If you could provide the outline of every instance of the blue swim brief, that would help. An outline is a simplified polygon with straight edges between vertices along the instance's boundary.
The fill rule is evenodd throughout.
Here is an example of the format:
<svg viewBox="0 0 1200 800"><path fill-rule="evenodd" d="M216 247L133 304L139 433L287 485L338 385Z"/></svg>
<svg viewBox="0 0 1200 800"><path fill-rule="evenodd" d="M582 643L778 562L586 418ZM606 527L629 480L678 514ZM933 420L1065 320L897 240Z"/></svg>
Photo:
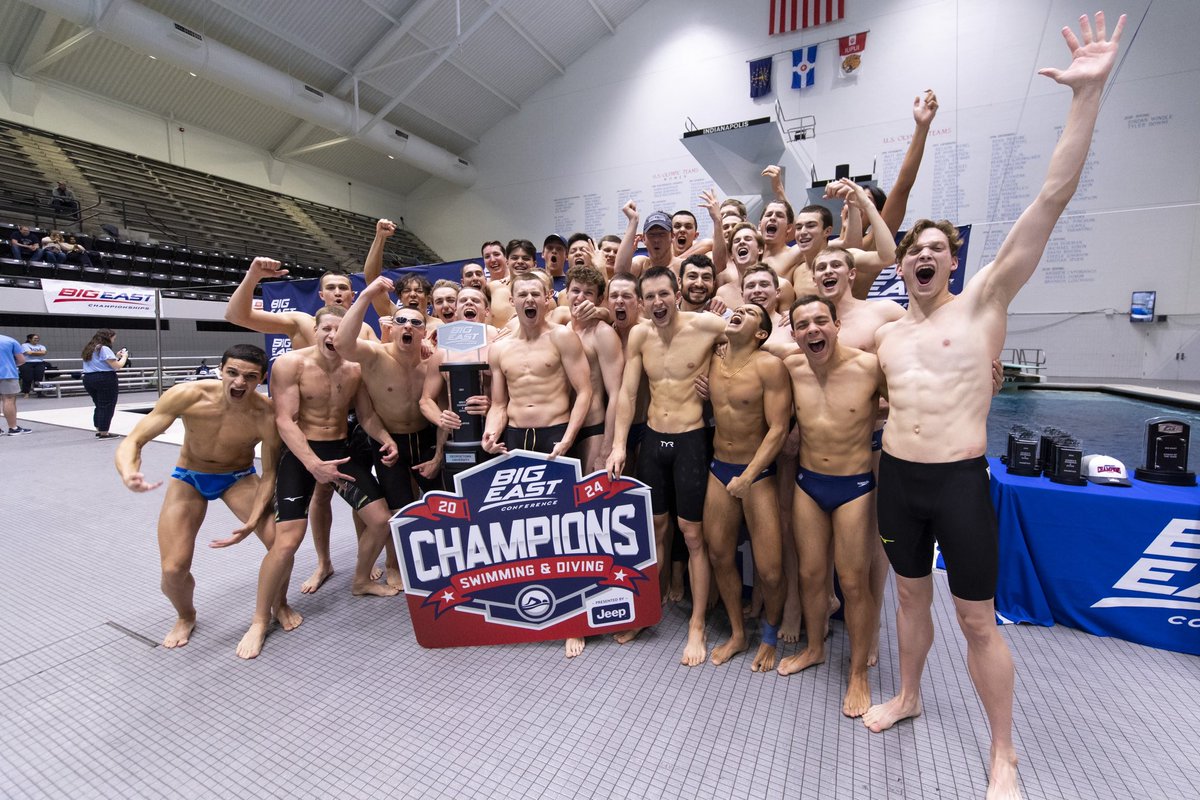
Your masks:
<svg viewBox="0 0 1200 800"><path fill-rule="evenodd" d="M871 450L877 452L882 450L883 440L883 428L881 427L872 432L872 439Z"/></svg>
<svg viewBox="0 0 1200 800"><path fill-rule="evenodd" d="M170 476L194 487L207 501L219 499L228 488L245 476L255 474L255 469L253 465L245 469L227 473L207 473L191 470L176 466Z"/></svg>
<svg viewBox="0 0 1200 800"><path fill-rule="evenodd" d="M799 467L796 479L797 486L810 496L824 512L830 513L839 507L872 491L876 485L874 474L870 472L857 475L843 476L831 476L818 473Z"/></svg>
<svg viewBox="0 0 1200 800"><path fill-rule="evenodd" d="M727 487L731 480L742 474L748 465L735 464L718 460L712 459L709 466L709 472ZM776 462L771 462L766 468L755 477L752 483L777 474Z"/></svg>

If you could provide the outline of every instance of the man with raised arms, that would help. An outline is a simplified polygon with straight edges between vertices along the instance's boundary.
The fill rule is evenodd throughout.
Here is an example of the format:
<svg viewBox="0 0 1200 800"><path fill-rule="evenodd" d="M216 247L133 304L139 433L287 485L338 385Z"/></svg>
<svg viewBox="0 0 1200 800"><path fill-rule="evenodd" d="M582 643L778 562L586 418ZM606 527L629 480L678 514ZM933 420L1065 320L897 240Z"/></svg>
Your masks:
<svg viewBox="0 0 1200 800"><path fill-rule="evenodd" d="M866 664L877 619L869 578L873 548L875 483L870 442L878 405L880 377L876 356L838 343L838 320L833 304L812 294L799 298L791 308L792 331L801 352L789 356L783 361L790 375L800 436L799 465L795 480L799 490L793 494L793 532L799 558L800 586L807 644L803 651L780 661L779 674L789 675L825 661L825 635L830 611L828 588L831 551L846 604L846 625L850 642L850 673L842 710L849 717L861 716L871 704Z"/></svg>
<svg viewBox="0 0 1200 800"><path fill-rule="evenodd" d="M716 425L704 507L704 533L716 583L732 627L730 640L712 650L712 664L721 665L748 647L742 608L742 580L735 561L740 524L744 516L750 534L757 582L763 597L762 640L751 666L753 672L767 672L775 668L777 637L784 602L780 524L778 516L775 460L787 433L791 415L791 401L787 373L781 361L759 349L772 331L771 315L753 302L734 308L726 326L727 349L724 358L713 359L707 383Z"/></svg>
<svg viewBox="0 0 1200 800"><path fill-rule="evenodd" d="M292 351L315 345L313 316L302 311L269 312L253 308L254 290L261 280L286 277L288 273L277 260L260 257L254 259L238 287L231 296L224 315L227 321L253 331L288 336ZM317 486L309 512L313 533L313 542L317 557L317 565L313 573L301 586L301 593L314 593L334 572L330 552L330 532L332 524L332 487L324 485ZM318 296L324 305L333 305L348 309L353 301L354 295L349 276L336 271L328 271L320 276ZM376 242L381 242L380 227L394 231L394 225L387 220L377 222ZM370 326L363 324L359 336L368 340L377 338ZM361 522L355 517L356 532L360 534ZM382 242L378 250L382 259Z"/></svg>
<svg viewBox="0 0 1200 800"><path fill-rule="evenodd" d="M671 267L673 260L671 229L671 219L665 212L655 211L646 218L641 236L647 251L647 256L635 256L639 215L635 201L630 200L621 209L629 222L618 251L615 268L617 272L629 272L639 277L645 270L654 267Z"/></svg>
<svg viewBox="0 0 1200 800"><path fill-rule="evenodd" d="M392 339L387 345L357 339L350 334L363 319L369 306L378 295L386 296L392 288L392 281L383 275L371 282L351 307L333 340L339 356L360 365L362 380L378 418L396 444L398 457L389 461L378 446L372 448L374 472L391 511L403 508L425 492L443 487L438 477L441 467L443 441L436 428L423 417L419 401L430 362L422 358L421 342L424 337L424 318L418 311L406 307L395 310ZM399 565L391 563L396 554L388 551L389 570Z"/></svg>
<svg viewBox="0 0 1200 800"><path fill-rule="evenodd" d="M360 365L343 359L335 349L335 339L346 310L328 305L316 314L316 345L283 355L274 363L271 380L276 422L284 447L279 463L276 485L276 536L260 568L257 605L254 620L238 648L239 657L254 658L260 653L266 634L271 600L288 582L295 554L306 532L308 502L317 484L331 484L366 524L358 543L358 556L351 589L353 595L393 596L400 588L372 581L372 567L387 538L390 513L383 493L366 465L352 458L347 433L347 413L353 404L365 431L382 446L384 464L394 464L397 457L396 445L376 414L362 378Z"/></svg>
<svg viewBox="0 0 1200 800"><path fill-rule="evenodd" d="M517 449L531 450L555 456L568 452L580 431L591 403L592 392L587 360L578 337L569 327L550 325L546 318L548 310L546 285L538 275L517 273L511 283L518 324L516 333L492 344L490 348L491 402L483 436L483 447L487 452L501 453ZM574 403L571 398L571 389L575 392Z"/></svg>
<svg viewBox="0 0 1200 800"><path fill-rule="evenodd" d="M994 592L998 567L996 519L990 500L986 460L986 421L993 390L989 364L1004 342L1008 305L1035 271L1053 228L1076 190L1089 149L1105 82L1115 61L1124 15L1108 41L1103 12L1097 14L1095 32L1087 16L1081 17L1081 42L1068 27L1062 30L1073 60L1066 70L1043 69L1038 72L1073 90L1070 107L1039 194L1014 224L991 263L972 276L958 297L948 291L950 273L957 268L958 233L951 223L919 220L899 244L899 270L910 296L907 315L877 331L878 357L889 387L890 419L884 434L879 484L879 530L897 578L901 687L898 695L864 714L864 723L875 732L922 712L920 685L925 659L933 639L931 562L934 541L939 542L959 623L967 643L967 667L987 714L991 735L988 798L1019 797L1015 751L1011 735L1014 671L1010 652L994 621Z"/></svg>
<svg viewBox="0 0 1200 800"><path fill-rule="evenodd" d="M744 302L744 280L749 271L755 266L771 266L763 260L763 239L761 233L751 223L739 223L735 228L731 237L731 264L722 268L723 263L718 253L713 265L719 269L716 296L728 307L734 307ZM772 268L780 305L786 309L794 297L794 289L789 281L779 276L778 272ZM775 313L773 308L770 313Z"/></svg>
<svg viewBox="0 0 1200 800"><path fill-rule="evenodd" d="M687 543L693 607L681 663L692 666L703 663L707 656L705 621L711 572L701 524L709 458L709 447L702 402L695 389L695 378L708 372L714 346L724 337L725 321L715 314L678 311L680 296L675 272L665 266L648 269L639 281L639 292L651 323L634 327L629 336L613 445L607 466L613 479L621 474L626 461L626 440L633 420L644 369L651 390L647 426L638 461L638 477L650 486L661 587L665 595L668 549L670 493L674 495L678 525ZM619 644L633 640L639 629L616 634Z"/></svg>
<svg viewBox="0 0 1200 800"><path fill-rule="evenodd" d="M162 573L161 588L177 611L177 620L162 642L165 648L186 646L197 620L193 599L195 582L190 570L197 536L210 501L222 499L244 525L229 539L212 543L223 547L255 532L269 549L276 531L271 515L276 465L280 447L271 400L255 391L267 369L267 354L257 346L242 344L229 348L222 357L219 370L220 381L199 381L175 385L162 395L152 410L117 447L115 465L126 487L137 493L157 489L163 482L148 482L141 470L142 447L167 430L178 418L184 421L184 440L159 513L158 534ZM270 600L266 625L273 613L285 630L292 630L301 623L301 616L287 605L285 585ZM262 442L262 478L254 472L254 450Z"/></svg>
<svg viewBox="0 0 1200 800"><path fill-rule="evenodd" d="M791 280L797 295L815 293L815 287L811 285L811 264L816 255L827 245L832 234L833 219L829 209L821 205L804 206L797 215L785 200L773 200L766 205L759 228L764 240L763 262L775 268L780 277ZM895 248L890 231L865 189L847 179L842 179L827 186L827 193L853 205L851 210L865 217L876 234L872 251L852 249L858 268L858 279L854 287L854 296L865 298L872 283L884 267L895 262ZM794 235L796 245L787 245L788 239Z"/></svg>

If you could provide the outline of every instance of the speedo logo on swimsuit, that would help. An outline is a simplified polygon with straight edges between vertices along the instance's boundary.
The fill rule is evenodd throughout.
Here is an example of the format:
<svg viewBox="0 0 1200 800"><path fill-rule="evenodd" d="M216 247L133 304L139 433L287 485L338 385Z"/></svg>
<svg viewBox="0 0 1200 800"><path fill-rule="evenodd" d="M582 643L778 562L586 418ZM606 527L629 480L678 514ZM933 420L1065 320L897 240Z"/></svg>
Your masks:
<svg viewBox="0 0 1200 800"><path fill-rule="evenodd" d="M1192 572L1200 561L1200 520L1175 518L1171 520L1148 546L1142 555L1113 586L1114 590L1133 594L1103 597L1093 604L1093 608L1159 608L1200 612L1200 583L1194 582L1195 576L1185 579L1184 574ZM1200 621L1194 620L1194 626L1184 617L1172 617L1169 622L1200 628Z"/></svg>
<svg viewBox="0 0 1200 800"><path fill-rule="evenodd" d="M869 480L863 480L861 481L857 481L857 487L860 488L866 487L870 482Z"/></svg>

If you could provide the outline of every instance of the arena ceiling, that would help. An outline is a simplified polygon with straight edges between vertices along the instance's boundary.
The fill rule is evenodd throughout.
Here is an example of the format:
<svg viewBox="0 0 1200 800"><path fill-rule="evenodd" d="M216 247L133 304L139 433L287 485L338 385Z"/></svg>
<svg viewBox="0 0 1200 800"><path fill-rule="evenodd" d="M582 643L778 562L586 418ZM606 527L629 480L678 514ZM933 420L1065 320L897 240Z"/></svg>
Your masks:
<svg viewBox="0 0 1200 800"><path fill-rule="evenodd" d="M207 43L246 55L272 75L283 73L303 85L340 100L357 109L354 125L402 131L437 147L426 148L435 155L461 156L502 119L520 110L521 104L634 13L647 0L136 0L33 0L0 3L0 58L17 75L68 86L265 149L284 161L295 160L406 194L435 173L415 158L390 158L356 129L336 130L318 125L285 108L305 113L304 96L268 104L230 86L233 82L197 68L196 74L171 56L150 58L162 41L145 48L125 34L130 27L120 15L162 16L202 35ZM186 51L191 43L172 41L166 44ZM120 31L112 31L112 20L121 20Z"/></svg>

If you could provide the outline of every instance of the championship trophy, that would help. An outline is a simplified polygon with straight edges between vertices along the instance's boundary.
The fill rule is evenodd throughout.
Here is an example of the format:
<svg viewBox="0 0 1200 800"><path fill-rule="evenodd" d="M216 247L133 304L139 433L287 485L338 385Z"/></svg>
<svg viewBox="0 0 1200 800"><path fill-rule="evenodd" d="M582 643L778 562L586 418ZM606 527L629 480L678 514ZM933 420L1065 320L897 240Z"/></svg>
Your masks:
<svg viewBox="0 0 1200 800"><path fill-rule="evenodd" d="M481 373L489 366L486 362L478 360L452 361L474 351L478 354L487 346L487 325L462 321L441 326L436 330L438 347L447 352L440 370L445 373L448 390L449 408L459 416L463 426L452 433L445 445L445 458L444 471L448 477L464 471L480 463L484 417L467 413L467 399L483 393Z"/></svg>
<svg viewBox="0 0 1200 800"><path fill-rule="evenodd" d="M1135 469L1135 477L1140 480L1153 483L1184 486L1197 486L1196 474L1188 470L1188 451L1190 436L1190 425L1182 420L1164 416L1148 419L1145 439L1145 465Z"/></svg>

